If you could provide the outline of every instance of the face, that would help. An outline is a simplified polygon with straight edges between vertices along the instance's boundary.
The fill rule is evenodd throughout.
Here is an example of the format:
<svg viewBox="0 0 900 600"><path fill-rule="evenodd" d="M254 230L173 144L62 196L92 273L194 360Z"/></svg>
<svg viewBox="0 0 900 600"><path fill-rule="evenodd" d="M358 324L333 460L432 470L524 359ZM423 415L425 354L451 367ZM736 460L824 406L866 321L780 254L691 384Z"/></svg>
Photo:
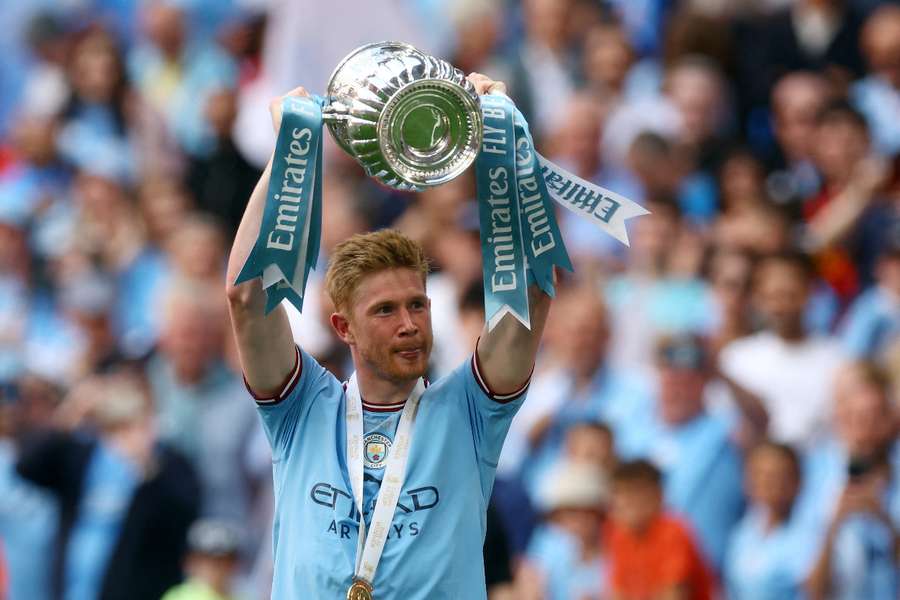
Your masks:
<svg viewBox="0 0 900 600"><path fill-rule="evenodd" d="M601 532L602 515L599 510L579 508L565 508L555 511L551 520L557 525L587 546L595 544Z"/></svg>
<svg viewBox="0 0 900 600"><path fill-rule="evenodd" d="M399 383L415 379L426 373L433 342L430 305L421 275L412 269L397 268L374 273L363 278L351 298L351 308L346 315L342 311L332 315L332 324L340 338L350 345L357 370L368 369L380 378Z"/></svg>
<svg viewBox="0 0 900 600"><path fill-rule="evenodd" d="M610 333L605 309L596 297L588 293L577 293L566 297L559 305L554 317L559 326L553 341L559 345L560 352L570 369L582 377L589 377L601 366L605 356Z"/></svg>
<svg viewBox="0 0 900 600"><path fill-rule="evenodd" d="M836 389L838 397L835 412L835 425L838 435L850 455L863 458L873 456L887 444L891 437L893 427L889 403L884 391L871 383L866 381L856 373L849 369L842 372L836 384Z"/></svg>
<svg viewBox="0 0 900 600"><path fill-rule="evenodd" d="M611 468L615 461L615 457L612 438L608 433L595 427L585 425L572 427L567 433L565 442L566 456L574 462L595 465L605 469Z"/></svg>
<svg viewBox="0 0 900 600"><path fill-rule="evenodd" d="M662 499L660 490L650 482L640 481L623 481L614 483L611 506L611 516L614 521L633 531L640 531L646 528L661 509Z"/></svg>
<svg viewBox="0 0 900 600"><path fill-rule="evenodd" d="M794 464L787 456L772 448L762 447L752 454L747 466L746 480L747 492L753 503L780 515L786 514L792 505L797 493L799 484L799 475Z"/></svg>
<svg viewBox="0 0 900 600"><path fill-rule="evenodd" d="M659 404L660 416L667 424L679 424L688 421L697 415L703 409L703 395L707 379L706 375L702 370L663 365L659 366Z"/></svg>
<svg viewBox="0 0 900 600"><path fill-rule="evenodd" d="M211 362L221 355L224 319L218 307L201 305L187 300L179 299L171 302L167 308L160 347L172 363L179 376L185 380L194 380L203 376Z"/></svg>
<svg viewBox="0 0 900 600"><path fill-rule="evenodd" d="M803 317L809 294L809 283L799 267L779 262L772 262L763 266L758 274L756 294L756 303L771 329L788 338L802 331Z"/></svg>
<svg viewBox="0 0 900 600"><path fill-rule="evenodd" d="M82 99L92 102L104 103L111 100L121 77L121 68L116 49L111 40L104 34L94 34L80 42L75 50L71 70L71 80L76 92Z"/></svg>
<svg viewBox="0 0 900 600"><path fill-rule="evenodd" d="M864 30L863 48L870 66L870 71L877 74L896 88L900 88L900 9L892 6L886 6L874 14Z"/></svg>
<svg viewBox="0 0 900 600"><path fill-rule="evenodd" d="M821 124L816 130L814 156L816 164L826 181L839 186L845 183L850 177L857 164L865 157L869 150L869 141L866 131L848 118L835 118Z"/></svg>
<svg viewBox="0 0 900 600"><path fill-rule="evenodd" d="M792 75L778 83L773 93L773 101L775 121L775 134L782 149L790 161L800 160L808 157L812 149L812 141L814 137L816 116L822 105L826 88L820 80L801 75Z"/></svg>

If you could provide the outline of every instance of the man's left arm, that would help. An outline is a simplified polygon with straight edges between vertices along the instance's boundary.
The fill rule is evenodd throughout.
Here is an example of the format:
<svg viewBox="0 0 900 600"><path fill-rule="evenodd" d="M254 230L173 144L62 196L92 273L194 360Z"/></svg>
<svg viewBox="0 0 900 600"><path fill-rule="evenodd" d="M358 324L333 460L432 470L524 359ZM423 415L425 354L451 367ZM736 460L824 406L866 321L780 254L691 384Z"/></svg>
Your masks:
<svg viewBox="0 0 900 600"><path fill-rule="evenodd" d="M528 382L534 367L535 359L551 304L551 298L536 285L530 285L529 290L529 307L531 330L527 328L511 315L506 316L489 332L486 325L476 347L476 358L479 374L484 381L485 386L496 396L504 396L514 394L522 390Z"/></svg>

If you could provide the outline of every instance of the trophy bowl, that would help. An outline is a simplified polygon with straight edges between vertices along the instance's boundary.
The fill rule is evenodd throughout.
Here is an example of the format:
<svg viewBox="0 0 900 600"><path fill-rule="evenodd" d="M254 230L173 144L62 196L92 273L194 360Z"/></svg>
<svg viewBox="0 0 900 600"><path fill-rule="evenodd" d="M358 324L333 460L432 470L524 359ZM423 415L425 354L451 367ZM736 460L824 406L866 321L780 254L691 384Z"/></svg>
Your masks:
<svg viewBox="0 0 900 600"><path fill-rule="evenodd" d="M405 43L388 41L365 45L351 52L335 69L327 87L328 104L323 111L323 116L332 135L342 149L355 158L368 174L395 189L417 191L447 182L462 173L475 159L482 141L483 128L479 98L474 87L460 70L442 60L423 53Z"/></svg>

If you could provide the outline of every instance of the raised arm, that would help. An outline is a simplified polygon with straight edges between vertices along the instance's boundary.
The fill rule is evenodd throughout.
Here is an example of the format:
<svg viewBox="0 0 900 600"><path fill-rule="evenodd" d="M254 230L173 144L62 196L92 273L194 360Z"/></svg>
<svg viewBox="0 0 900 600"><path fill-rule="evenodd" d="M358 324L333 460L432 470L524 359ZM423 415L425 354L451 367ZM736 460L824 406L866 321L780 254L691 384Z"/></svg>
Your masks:
<svg viewBox="0 0 900 600"><path fill-rule="evenodd" d="M233 244L228 263L226 287L232 326L237 345L241 366L249 386L255 394L265 396L277 394L296 366L296 355L292 333L285 309L279 305L267 315L263 315L267 297L258 278L237 285L233 284L253 247L261 226L272 163L271 159L264 172L251 195ZM280 127L282 98L276 98L270 105L273 123L276 133ZM287 95L305 96L309 94L302 88L297 88Z"/></svg>
<svg viewBox="0 0 900 600"><path fill-rule="evenodd" d="M510 315L506 316L489 332L485 326L476 349L479 372L489 389L494 393L501 396L515 393L523 388L531 374L552 299L535 285L530 285L529 290L529 306L531 329L525 328L520 322Z"/></svg>

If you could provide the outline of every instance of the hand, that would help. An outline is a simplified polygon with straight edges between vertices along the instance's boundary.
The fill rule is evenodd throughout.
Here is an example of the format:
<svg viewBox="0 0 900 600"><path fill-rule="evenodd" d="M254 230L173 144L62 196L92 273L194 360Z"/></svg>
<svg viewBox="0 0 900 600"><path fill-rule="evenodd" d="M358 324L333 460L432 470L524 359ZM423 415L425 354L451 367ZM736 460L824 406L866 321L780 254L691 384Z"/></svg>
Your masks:
<svg viewBox="0 0 900 600"><path fill-rule="evenodd" d="M834 519L836 523L842 522L848 516L855 513L866 513L878 515L882 509L875 486L864 483L849 482L842 492Z"/></svg>
<svg viewBox="0 0 900 600"><path fill-rule="evenodd" d="M866 194L872 195L885 184L886 184L891 174L891 166L889 162L881 157L872 155L865 158L855 165L852 174L851 182Z"/></svg>
<svg viewBox="0 0 900 600"><path fill-rule="evenodd" d="M479 95L486 95L494 92L498 92L503 94L507 94L507 88L505 83L493 80L487 76L479 73L473 72L468 75L467 78L475 87L476 91Z"/></svg>
<svg viewBox="0 0 900 600"><path fill-rule="evenodd" d="M284 98L292 96L303 97L309 97L310 95L306 89L300 86L283 95L272 99L269 106L274 132L277 134L280 128L282 116L282 105Z"/></svg>

